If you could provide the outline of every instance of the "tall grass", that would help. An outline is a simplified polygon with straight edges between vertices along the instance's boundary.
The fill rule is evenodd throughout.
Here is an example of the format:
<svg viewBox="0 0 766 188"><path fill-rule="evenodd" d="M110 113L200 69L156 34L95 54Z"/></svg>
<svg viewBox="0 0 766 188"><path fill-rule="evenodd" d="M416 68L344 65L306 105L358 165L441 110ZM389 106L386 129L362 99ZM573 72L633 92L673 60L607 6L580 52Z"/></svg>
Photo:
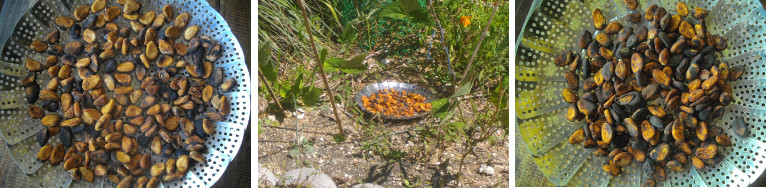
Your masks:
<svg viewBox="0 0 766 188"><path fill-rule="evenodd" d="M308 53L311 49L309 42L306 24L301 20L301 12L296 2L292 0L259 0L259 22L258 26L259 42L271 41L271 48L275 54L282 54L286 61L290 63L303 62L310 59L310 53ZM316 44L320 46L329 46L333 44L328 43L330 37L338 34L334 29L335 19L331 11L327 11L329 0L307 0L306 4L309 17L309 23L313 29L312 33L316 39Z"/></svg>

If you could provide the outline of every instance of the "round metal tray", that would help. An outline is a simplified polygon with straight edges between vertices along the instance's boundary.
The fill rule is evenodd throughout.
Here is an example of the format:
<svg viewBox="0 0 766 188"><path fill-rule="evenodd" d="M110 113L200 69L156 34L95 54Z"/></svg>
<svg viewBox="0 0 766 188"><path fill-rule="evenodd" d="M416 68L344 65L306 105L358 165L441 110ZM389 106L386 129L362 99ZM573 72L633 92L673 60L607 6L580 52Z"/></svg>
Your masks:
<svg viewBox="0 0 766 188"><path fill-rule="evenodd" d="M578 50L577 36L586 28L593 31L591 15L593 9L599 7L606 18L613 18L628 26L635 27L635 24L626 23L622 17L631 11L620 1L586 0L540 0L533 3L534 10L529 14L517 46L515 67L516 73L516 124L523 141L529 150L541 172L556 186L638 186L649 177L642 173L639 161L623 169L623 174L614 177L607 174L601 167L606 159L594 156L593 149L584 148L580 145L571 145L566 141L572 133L582 126L582 122L568 122L565 117L567 104L559 94L566 85L564 68L555 66L553 62L554 57L563 50ZM725 115L712 123L724 129L724 133L731 138L732 146L718 149L723 158L721 163L698 170L687 164L683 173L666 170L667 180L657 182L657 186L729 186L744 187L752 183L764 172L766 159L766 131L763 127L766 114L766 73L766 48L766 29L766 11L757 0L696 0L685 1L689 8L700 7L710 11L705 21L711 34L721 35L728 40L729 47L717 55L719 60L727 63L731 66L746 65L746 71L740 80L731 82L735 101L727 107ZM670 13L676 14L675 1L639 0L639 6L636 10L642 13L651 4L662 6ZM736 118L743 118L751 133L746 137L740 137L729 129Z"/></svg>
<svg viewBox="0 0 766 188"><path fill-rule="evenodd" d="M426 98L426 103L429 103L433 101L433 96L430 91L422 87L410 84L397 82L393 81L385 81L387 82L376 83L367 85L362 89L355 95L354 100L358 107L362 110L368 113L373 114L363 106L362 96L370 97L373 93L385 89L392 89L414 93L419 94ZM406 120L418 118L428 115L431 111L413 116L402 117L388 116L380 116L387 119Z"/></svg>
<svg viewBox="0 0 766 188"><path fill-rule="evenodd" d="M93 0L40 0L14 24L3 23L12 26L13 33L0 51L0 122L0 134L4 139L16 163L29 178L35 187L112 187L116 185L98 176L94 182L80 181L73 181L62 167L53 167L49 163L36 160L36 153L40 148L34 135L45 127L39 121L28 117L24 89L18 85L20 79L28 73L23 63L27 59L34 59L42 62L47 54L33 52L28 48L33 40L44 40L45 36L57 27L53 20L59 16L71 16L74 9L80 5L91 4ZM203 155L208 160L207 164L196 163L182 179L160 183L164 187L210 187L217 181L238 152L250 117L250 78L242 49L225 20L204 0L138 0L142 5L141 12L150 10L161 13L161 7L167 4L171 5L176 15L187 11L191 17L188 25L200 25L198 36L205 35L220 43L224 50L222 57L213 63L215 67L223 67L226 78L235 78L238 84L227 92L222 94L230 99L231 106L230 113L221 121L216 123L216 133L207 137L205 141L207 148ZM60 42L71 42L68 33L62 30ZM122 16L114 21L123 27L128 26L127 21ZM51 79L46 76L38 76L38 84L45 84ZM152 163L162 162L166 159L153 156ZM107 7L121 6L114 1L109 0ZM52 144L61 143L56 136L48 141ZM83 139L75 135L77 141ZM141 151L148 151L143 146Z"/></svg>

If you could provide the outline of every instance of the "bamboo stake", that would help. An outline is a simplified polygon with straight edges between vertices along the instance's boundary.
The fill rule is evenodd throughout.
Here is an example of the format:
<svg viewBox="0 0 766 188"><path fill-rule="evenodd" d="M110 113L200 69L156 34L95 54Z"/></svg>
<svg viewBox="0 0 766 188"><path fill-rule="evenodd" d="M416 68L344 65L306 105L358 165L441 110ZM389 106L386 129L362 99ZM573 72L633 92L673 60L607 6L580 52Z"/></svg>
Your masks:
<svg viewBox="0 0 766 188"><path fill-rule="evenodd" d="M459 83L460 84L462 85L465 80L466 77L470 70L474 60L485 36L487 31L490 26L492 20L502 0L499 0L495 6L492 13L491 14L489 20L486 25L482 32L482 34L479 41L476 46L471 57L462 77Z"/></svg>
<svg viewBox="0 0 766 188"><path fill-rule="evenodd" d="M298 3L302 13L303 20L307 28L307 32L309 36L310 42L312 47L312 51L315 57L315 61L316 61L320 70L320 74L327 93L330 99L337 125L341 135L345 135L342 126L341 121L339 117L332 92L327 80L325 73L323 69L322 63L318 54L314 40L311 30L311 26L308 21L305 8L303 4L304 4L304 0L299 0Z"/></svg>

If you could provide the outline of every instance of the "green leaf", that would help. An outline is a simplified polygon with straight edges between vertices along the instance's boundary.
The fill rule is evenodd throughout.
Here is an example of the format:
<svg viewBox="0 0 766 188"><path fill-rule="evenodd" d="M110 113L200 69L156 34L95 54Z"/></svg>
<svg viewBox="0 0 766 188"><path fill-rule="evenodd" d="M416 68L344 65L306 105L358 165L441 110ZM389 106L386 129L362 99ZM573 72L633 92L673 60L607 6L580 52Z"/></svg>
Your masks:
<svg viewBox="0 0 766 188"><path fill-rule="evenodd" d="M381 10L379 15L383 17L391 18L397 20L401 20L407 18L408 16L404 11L401 6L401 4L396 2L392 2L387 5Z"/></svg>
<svg viewBox="0 0 766 188"><path fill-rule="evenodd" d="M275 82L277 78L277 74L271 61L270 60L271 49L270 42L266 41L260 48L259 46L259 70L263 76L267 79L265 80L272 83Z"/></svg>
<svg viewBox="0 0 766 188"><path fill-rule="evenodd" d="M298 156L300 151L299 150L298 148L294 148L293 150L292 148L289 152L289 155L292 157L296 157Z"/></svg>
<svg viewBox="0 0 766 188"><path fill-rule="evenodd" d="M421 26L425 26L432 25L433 19L431 19L429 15L425 9L419 9L409 13L407 14L412 17L412 22L417 25Z"/></svg>
<svg viewBox="0 0 766 188"><path fill-rule="evenodd" d="M322 93L322 92L319 88L309 87L304 87L301 95L304 103L307 106L314 106L318 100Z"/></svg>
<svg viewBox="0 0 766 188"><path fill-rule="evenodd" d="M265 41L259 48L259 56L258 58L259 64L264 63L269 60L271 52L271 42L269 41Z"/></svg>
<svg viewBox="0 0 766 188"><path fill-rule="evenodd" d="M340 134L334 134L333 136L333 140L337 143L341 143L345 141L346 139L346 137L344 135Z"/></svg>
<svg viewBox="0 0 766 188"><path fill-rule="evenodd" d="M306 145L305 147L304 154L308 154L307 155L311 154L315 152L315 147L310 145Z"/></svg>
<svg viewBox="0 0 766 188"><path fill-rule="evenodd" d="M462 130L465 125L465 123L463 122L456 122L452 124L453 128L456 130Z"/></svg>
<svg viewBox="0 0 766 188"><path fill-rule="evenodd" d="M341 69L346 60L339 58L328 58L323 64L323 68L324 66L325 73L331 73L336 72Z"/></svg>
<svg viewBox="0 0 766 188"><path fill-rule="evenodd" d="M303 77L303 73L297 73L299 74L297 78L294 81L291 87L291 90L292 94L299 94L301 91Z"/></svg>
<svg viewBox="0 0 766 188"><path fill-rule="evenodd" d="M326 1L322 1L328 8L331 12L332 14L335 19L336 23L338 23L339 26L340 24L340 22L337 14L335 9L330 3Z"/></svg>
<svg viewBox="0 0 766 188"><path fill-rule="evenodd" d="M268 61L268 62L260 64L259 65L259 70L263 75L265 78L267 82L274 83L277 79L277 74L272 63L273 62Z"/></svg>
<svg viewBox="0 0 766 188"><path fill-rule="evenodd" d="M342 44L349 44L355 42L357 37L357 32L355 28L351 24L347 24L344 27L343 31L339 40Z"/></svg>
<svg viewBox="0 0 766 188"><path fill-rule="evenodd" d="M325 61L327 54L327 49L323 47L319 47L321 48L320 53L320 61L323 62Z"/></svg>
<svg viewBox="0 0 766 188"><path fill-rule="evenodd" d="M366 56L366 54L361 54L363 55L358 55L347 61L343 64L341 71L351 74L355 74L363 72L367 70L367 66L363 63Z"/></svg>
<svg viewBox="0 0 766 188"><path fill-rule="evenodd" d="M470 93L472 86L472 82L469 82L465 84L460 88L459 87L458 91L451 96L450 97L450 98L454 98L465 95L469 93Z"/></svg>
<svg viewBox="0 0 766 188"><path fill-rule="evenodd" d="M434 111L434 115L440 118L444 118L445 115L449 108L449 99L447 98L444 98L431 102L433 111Z"/></svg>
<svg viewBox="0 0 766 188"><path fill-rule="evenodd" d="M402 8L405 11L403 12L408 14L414 11L422 9L422 8L418 2L418 0L399 0L399 3Z"/></svg>
<svg viewBox="0 0 766 188"><path fill-rule="evenodd" d="M282 98L286 98L288 95L286 94L290 93L290 91L288 87L283 84L277 84L275 85L280 86L279 89L279 93Z"/></svg>

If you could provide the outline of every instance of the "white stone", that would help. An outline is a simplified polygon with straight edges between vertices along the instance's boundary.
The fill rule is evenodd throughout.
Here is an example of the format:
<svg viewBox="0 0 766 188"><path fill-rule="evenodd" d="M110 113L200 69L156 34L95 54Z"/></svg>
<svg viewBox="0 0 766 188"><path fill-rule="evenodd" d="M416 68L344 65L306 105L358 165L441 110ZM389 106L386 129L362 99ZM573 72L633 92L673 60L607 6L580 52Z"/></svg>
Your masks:
<svg viewBox="0 0 766 188"><path fill-rule="evenodd" d="M268 106L268 100L266 100L266 99L262 97L258 97L258 113L265 111Z"/></svg>
<svg viewBox="0 0 766 188"><path fill-rule="evenodd" d="M305 111L303 109L299 108L298 107L297 111L292 113L294 117L295 116L298 119L303 119L305 115Z"/></svg>
<svg viewBox="0 0 766 188"><path fill-rule="evenodd" d="M479 170L479 173L482 174L489 176L493 176L495 172L494 173L494 168L490 166L488 166L482 165Z"/></svg>
<svg viewBox="0 0 766 188"><path fill-rule="evenodd" d="M277 186L298 186L303 187L308 186L316 188L337 188L334 182L329 176L322 172L309 168L302 168L298 169L294 169L287 172L283 175L284 181L277 182Z"/></svg>
<svg viewBox="0 0 766 188"><path fill-rule="evenodd" d="M257 175L258 181L258 185L261 186L267 186L265 187L275 186L277 182L277 179L275 175L268 169L263 167L259 163L259 167Z"/></svg>

